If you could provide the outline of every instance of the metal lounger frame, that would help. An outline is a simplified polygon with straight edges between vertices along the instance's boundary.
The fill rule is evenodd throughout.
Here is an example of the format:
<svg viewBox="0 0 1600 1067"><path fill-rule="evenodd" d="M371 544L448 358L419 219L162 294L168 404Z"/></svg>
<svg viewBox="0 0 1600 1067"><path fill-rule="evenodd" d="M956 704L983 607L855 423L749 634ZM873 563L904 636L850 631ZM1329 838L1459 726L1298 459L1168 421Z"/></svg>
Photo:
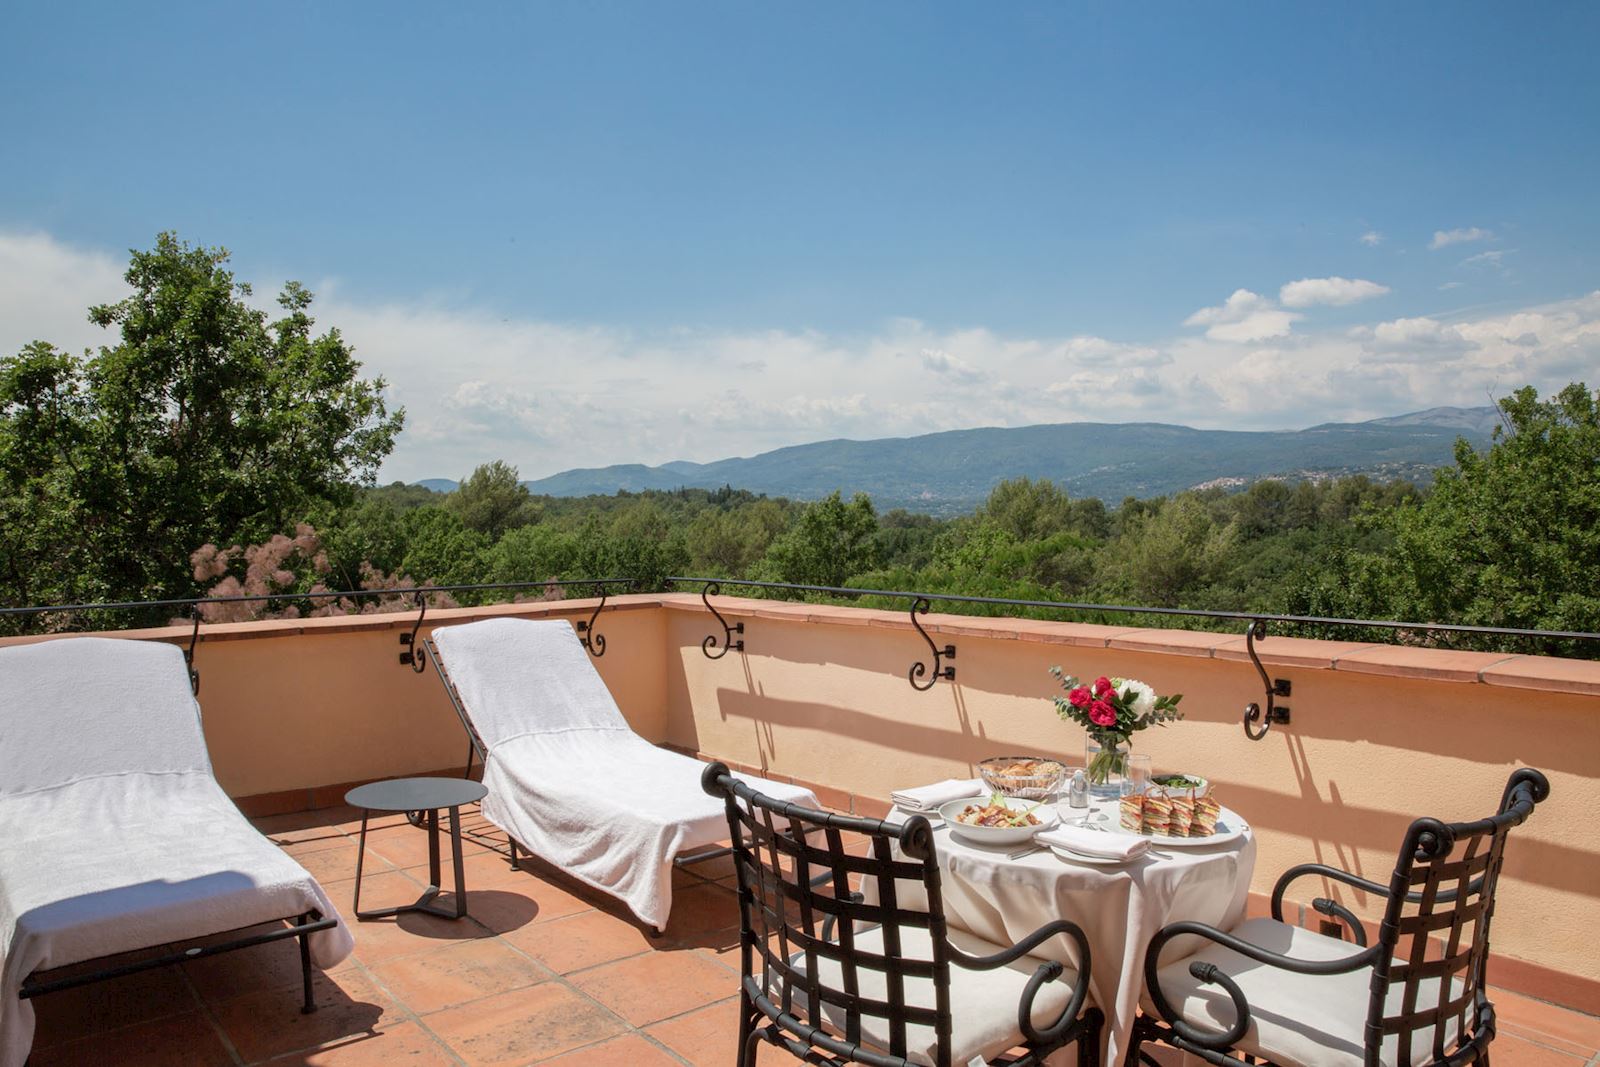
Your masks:
<svg viewBox="0 0 1600 1067"><path fill-rule="evenodd" d="M303 993L302 1013L309 1014L317 1010L313 997L308 938L310 934L335 927L338 920L323 917L319 911L311 910L300 914L272 920L293 924L280 929L254 934L217 944L199 945L143 960L104 967L94 971L51 980L40 980L40 975L50 971L36 971L23 981L18 998L25 1000L98 982L126 976L149 970L290 938L299 938ZM123 952L79 962L90 963L127 954ZM235 933L261 924L225 932Z"/></svg>

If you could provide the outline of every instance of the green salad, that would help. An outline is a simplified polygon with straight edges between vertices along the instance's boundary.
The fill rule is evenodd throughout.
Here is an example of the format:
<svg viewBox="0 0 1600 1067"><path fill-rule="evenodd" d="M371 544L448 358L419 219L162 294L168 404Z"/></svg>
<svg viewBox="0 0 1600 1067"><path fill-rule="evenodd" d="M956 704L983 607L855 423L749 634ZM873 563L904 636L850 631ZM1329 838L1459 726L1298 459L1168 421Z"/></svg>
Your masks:
<svg viewBox="0 0 1600 1067"><path fill-rule="evenodd" d="M1204 782L1202 780L1182 775L1171 774L1152 777L1152 781L1156 784L1164 787L1182 789L1197 789L1203 786Z"/></svg>

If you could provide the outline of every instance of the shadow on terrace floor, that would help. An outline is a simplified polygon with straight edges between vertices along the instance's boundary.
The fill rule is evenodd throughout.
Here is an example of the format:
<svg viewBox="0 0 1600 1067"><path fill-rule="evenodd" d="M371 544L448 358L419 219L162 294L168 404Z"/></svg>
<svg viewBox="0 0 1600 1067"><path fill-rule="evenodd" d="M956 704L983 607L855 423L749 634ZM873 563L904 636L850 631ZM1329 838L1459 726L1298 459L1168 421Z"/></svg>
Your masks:
<svg viewBox="0 0 1600 1067"><path fill-rule="evenodd" d="M738 942L731 863L725 858L676 871L673 918L665 937L653 941L620 904L534 862L512 872L505 858L505 838L474 812L464 820L469 918L457 922L419 914L355 924L355 956L316 979L317 1013L300 1016L298 954L293 942L280 942L40 998L32 1067L91 1064L192 1065L300 1064L327 1067L411 1067L548 1064L566 1067L734 1067ZM1583 1065L1600 1050L1600 1020L1501 992L1495 997L1503 1021L1495 1055L1514 1064ZM258 819L255 824L316 876L349 919L360 815L348 808ZM408 903L428 881L426 835L396 816L372 821L362 896L367 908ZM796 1062L768 1048L760 1058L765 1067Z"/></svg>

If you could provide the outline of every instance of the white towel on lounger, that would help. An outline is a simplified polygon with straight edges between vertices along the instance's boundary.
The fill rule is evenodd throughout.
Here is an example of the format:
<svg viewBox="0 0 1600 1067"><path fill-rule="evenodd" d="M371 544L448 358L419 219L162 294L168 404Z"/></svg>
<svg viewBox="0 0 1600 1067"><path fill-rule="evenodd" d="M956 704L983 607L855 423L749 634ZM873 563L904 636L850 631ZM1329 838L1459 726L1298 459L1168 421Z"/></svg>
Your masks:
<svg viewBox="0 0 1600 1067"><path fill-rule="evenodd" d="M21 983L34 971L219 933L314 910L339 920L338 913L310 874L252 827L215 781L181 652L172 645L100 638L67 638L0 650L0 1067L21 1067L31 1047L34 1025L33 1003L17 998ZM325 968L348 956L354 941L341 919L338 926L309 936L313 958Z"/></svg>
<svg viewBox="0 0 1600 1067"><path fill-rule="evenodd" d="M665 929L671 907L671 862L678 854L725 839L729 832L722 802L701 790L703 763L655 746L632 731L568 622L501 618L436 629L432 636L469 717L486 746L484 816L534 854L576 878L624 901L643 922ZM808 789L741 775L762 793L814 807L818 801Z"/></svg>

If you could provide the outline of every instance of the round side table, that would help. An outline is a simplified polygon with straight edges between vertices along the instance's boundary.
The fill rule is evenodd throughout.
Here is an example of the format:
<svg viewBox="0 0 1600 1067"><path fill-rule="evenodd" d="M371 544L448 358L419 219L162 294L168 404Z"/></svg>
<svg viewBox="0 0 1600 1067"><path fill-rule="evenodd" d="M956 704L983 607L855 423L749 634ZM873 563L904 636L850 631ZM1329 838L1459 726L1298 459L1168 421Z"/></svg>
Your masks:
<svg viewBox="0 0 1600 1067"><path fill-rule="evenodd" d="M413 777L374 782L350 790L345 797L346 803L362 809L362 817L353 905L357 919L366 920L413 912L421 912L457 920L467 915L460 826L460 807L481 800L488 792L481 783L466 779L430 777ZM426 812L425 824L429 835L429 886L418 900L411 904L365 911L360 910L360 892L369 814L375 811L382 813L405 812ZM454 872L454 911L433 904L440 891L441 881L439 818L442 809L449 809L451 849Z"/></svg>

